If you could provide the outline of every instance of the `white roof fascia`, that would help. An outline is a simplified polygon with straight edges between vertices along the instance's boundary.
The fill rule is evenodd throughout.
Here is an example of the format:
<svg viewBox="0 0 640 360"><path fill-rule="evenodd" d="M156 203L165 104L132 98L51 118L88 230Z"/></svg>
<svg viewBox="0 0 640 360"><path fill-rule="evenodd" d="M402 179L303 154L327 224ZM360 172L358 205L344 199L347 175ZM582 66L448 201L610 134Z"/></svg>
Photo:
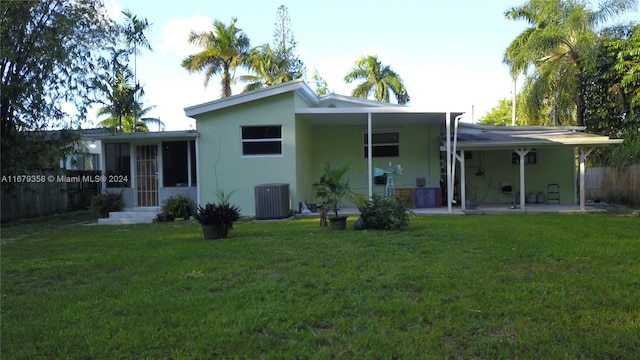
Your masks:
<svg viewBox="0 0 640 360"><path fill-rule="evenodd" d="M586 126L499 126L487 125L472 123L460 122L459 127L462 128L466 128L482 130L494 131L507 132L516 132L529 130L530 131L539 131L543 130L554 131L579 131L583 132L586 130Z"/></svg>
<svg viewBox="0 0 640 360"><path fill-rule="evenodd" d="M352 103L356 104L367 105L377 107L404 106L403 105L395 104L388 103L365 99L355 97L351 96L347 96L333 93L319 97L319 102L325 102L333 100L343 101Z"/></svg>
<svg viewBox="0 0 640 360"><path fill-rule="evenodd" d="M173 131L151 132L120 133L85 134L80 136L84 139L107 140L128 140L151 139L159 139L194 138L199 137L199 133L195 130L185 130L183 131Z"/></svg>
<svg viewBox="0 0 640 360"><path fill-rule="evenodd" d="M457 150L480 150L503 149L511 149L527 147L528 148L553 147L562 146L592 146L599 147L622 143L623 139L604 139L600 138L596 139L582 138L577 139L571 139L571 141L562 141L559 139L555 140L551 139L512 141L458 141Z"/></svg>
<svg viewBox="0 0 640 360"><path fill-rule="evenodd" d="M303 81L302 83L303 85L296 93L303 98L306 102L316 106L319 102L319 98L317 94Z"/></svg>
<svg viewBox="0 0 640 360"><path fill-rule="evenodd" d="M256 90L217 100L184 108L185 115L189 117L193 117L201 114L226 108L262 99L289 92L294 91L300 95L304 100L312 104L318 104L318 97L308 86L302 79L268 87L263 89Z"/></svg>
<svg viewBox="0 0 640 360"><path fill-rule="evenodd" d="M394 113L403 114L401 113L412 114L441 114L445 115L448 111L435 111L423 110L409 107L399 106L401 107L390 106L392 107L387 106L383 107L365 107L323 108L296 108L295 110L296 114L349 114L385 113L387 114Z"/></svg>

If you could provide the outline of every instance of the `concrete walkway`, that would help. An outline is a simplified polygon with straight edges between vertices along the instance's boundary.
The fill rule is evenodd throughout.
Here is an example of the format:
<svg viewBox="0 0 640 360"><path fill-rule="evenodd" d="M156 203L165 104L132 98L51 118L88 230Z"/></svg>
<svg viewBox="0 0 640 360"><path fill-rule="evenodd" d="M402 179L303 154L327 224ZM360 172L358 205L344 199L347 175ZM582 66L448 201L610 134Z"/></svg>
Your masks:
<svg viewBox="0 0 640 360"><path fill-rule="evenodd" d="M554 213L588 213L607 212L606 208L593 206L586 206L585 210L581 210L579 205L541 204L526 204L525 209L521 209L519 206L515 206L504 204L490 204L486 205L480 205L475 209L465 209L463 213L470 214L518 214L516 213L525 214Z"/></svg>
<svg viewBox="0 0 640 360"><path fill-rule="evenodd" d="M577 205L539 204L527 204L524 210L508 204L481 204L475 209L467 209L463 210L459 207L453 207L451 214L448 211L447 207L408 209L417 216L442 215L503 214L527 214L550 213L592 213L607 212L607 204L602 203L598 204L589 204L584 211ZM340 214L345 215L356 216L360 214L357 208L340 209ZM295 218L309 218L318 217L319 213L313 213L309 214L296 214Z"/></svg>

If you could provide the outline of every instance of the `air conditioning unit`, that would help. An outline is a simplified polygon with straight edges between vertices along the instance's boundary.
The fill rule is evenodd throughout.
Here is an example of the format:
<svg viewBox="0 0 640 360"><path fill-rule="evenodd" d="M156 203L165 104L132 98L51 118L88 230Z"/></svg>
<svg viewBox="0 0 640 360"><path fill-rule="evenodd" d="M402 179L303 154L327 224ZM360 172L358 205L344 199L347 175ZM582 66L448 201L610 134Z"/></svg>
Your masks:
<svg viewBox="0 0 640 360"><path fill-rule="evenodd" d="M263 184L255 186L255 207L256 219L260 220L269 219L279 219L289 217L291 213L289 201L289 184L281 183L275 184Z"/></svg>

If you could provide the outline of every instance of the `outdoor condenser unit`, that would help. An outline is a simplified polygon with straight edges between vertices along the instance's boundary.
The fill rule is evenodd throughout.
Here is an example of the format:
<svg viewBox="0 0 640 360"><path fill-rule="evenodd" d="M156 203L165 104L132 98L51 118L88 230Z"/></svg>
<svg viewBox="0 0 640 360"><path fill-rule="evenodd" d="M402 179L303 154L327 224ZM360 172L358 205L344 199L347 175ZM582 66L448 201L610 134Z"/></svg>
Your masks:
<svg viewBox="0 0 640 360"><path fill-rule="evenodd" d="M255 207L256 219L276 219L285 218L290 216L289 194L289 184L281 183L275 184L263 184L255 186Z"/></svg>

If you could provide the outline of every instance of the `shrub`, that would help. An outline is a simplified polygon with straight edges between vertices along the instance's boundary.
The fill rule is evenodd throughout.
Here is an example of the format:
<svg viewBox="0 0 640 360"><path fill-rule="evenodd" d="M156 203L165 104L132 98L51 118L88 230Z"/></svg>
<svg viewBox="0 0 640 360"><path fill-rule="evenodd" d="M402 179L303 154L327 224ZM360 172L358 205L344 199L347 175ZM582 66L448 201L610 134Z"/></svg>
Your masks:
<svg viewBox="0 0 640 360"><path fill-rule="evenodd" d="M108 217L110 212L120 211L124 209L125 204L122 192L118 193L105 192L100 194L95 195L91 200L90 205L90 210L96 215L103 218Z"/></svg>
<svg viewBox="0 0 640 360"><path fill-rule="evenodd" d="M366 205L361 208L361 216L366 229L387 230L400 230L406 227L409 221L409 212L403 205L399 199L395 197L385 198L375 193L373 197Z"/></svg>
<svg viewBox="0 0 640 360"><path fill-rule="evenodd" d="M161 209L164 214L172 214L174 217L187 219L194 214L195 210L195 205L194 201L190 198L186 196L182 195L176 195L165 199L162 203L162 209Z"/></svg>

